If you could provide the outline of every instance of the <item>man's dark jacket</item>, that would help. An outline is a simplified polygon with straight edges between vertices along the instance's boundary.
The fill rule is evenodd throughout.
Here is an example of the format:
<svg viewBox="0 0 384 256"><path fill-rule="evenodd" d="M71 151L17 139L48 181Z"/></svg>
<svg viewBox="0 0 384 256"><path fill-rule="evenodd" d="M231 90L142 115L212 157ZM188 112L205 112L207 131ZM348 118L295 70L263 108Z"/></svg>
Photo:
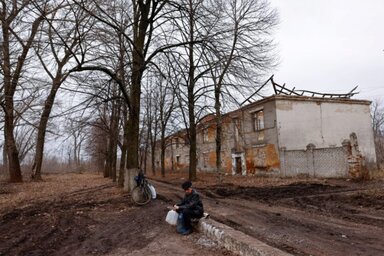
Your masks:
<svg viewBox="0 0 384 256"><path fill-rule="evenodd" d="M178 204L180 210L182 210L186 209L191 210L194 214L202 216L204 212L203 205L199 195L194 189L191 194L186 194L182 201Z"/></svg>

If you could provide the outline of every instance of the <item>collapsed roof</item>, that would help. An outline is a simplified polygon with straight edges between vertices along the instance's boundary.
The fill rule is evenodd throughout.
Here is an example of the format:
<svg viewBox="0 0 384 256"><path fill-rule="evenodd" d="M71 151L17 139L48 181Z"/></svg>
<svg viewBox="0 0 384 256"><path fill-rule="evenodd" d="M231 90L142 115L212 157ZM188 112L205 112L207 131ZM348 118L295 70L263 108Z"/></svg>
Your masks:
<svg viewBox="0 0 384 256"><path fill-rule="evenodd" d="M251 103L255 101L256 100L252 97L258 96L263 98L265 97L259 94L259 92L269 83L267 82L271 82L274 90L275 95L292 95L296 96L317 97L325 98L340 99L348 99L357 94L359 93L354 90L356 90L358 86L354 87L350 92L343 94L327 93L323 93L306 90L296 90L296 88L291 89L287 88L285 84L281 85L275 82L273 78L274 77L273 75L262 85L249 97L240 104L240 105L244 105L246 102Z"/></svg>

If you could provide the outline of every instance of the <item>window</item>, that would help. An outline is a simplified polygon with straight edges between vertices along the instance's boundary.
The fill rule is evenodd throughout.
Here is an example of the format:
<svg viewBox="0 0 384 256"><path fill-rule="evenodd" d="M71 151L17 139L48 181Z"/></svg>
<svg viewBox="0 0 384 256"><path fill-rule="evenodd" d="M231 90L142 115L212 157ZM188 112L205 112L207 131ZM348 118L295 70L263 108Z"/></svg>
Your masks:
<svg viewBox="0 0 384 256"><path fill-rule="evenodd" d="M254 131L258 131L264 129L264 115L263 110L259 110L261 111L254 112L253 115L253 119Z"/></svg>
<svg viewBox="0 0 384 256"><path fill-rule="evenodd" d="M180 155L176 156L176 161L177 165L180 165L180 156L178 156Z"/></svg>

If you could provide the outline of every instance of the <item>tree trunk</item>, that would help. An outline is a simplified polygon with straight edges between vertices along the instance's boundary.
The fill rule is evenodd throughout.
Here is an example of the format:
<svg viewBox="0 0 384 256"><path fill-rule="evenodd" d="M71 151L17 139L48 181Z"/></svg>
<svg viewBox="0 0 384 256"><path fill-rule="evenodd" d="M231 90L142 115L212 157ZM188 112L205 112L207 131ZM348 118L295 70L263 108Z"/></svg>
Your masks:
<svg viewBox="0 0 384 256"><path fill-rule="evenodd" d="M112 178L113 182L116 182L116 175L117 155L117 151L119 130L119 126L120 106L120 102L119 100L116 102L114 102L113 107L113 111L111 128L112 144L112 159L111 164Z"/></svg>
<svg viewBox="0 0 384 256"><path fill-rule="evenodd" d="M75 131L72 135L74 136L74 143L73 154L73 158L74 162L73 160L75 166L75 170L77 167L78 161L77 157L78 159L78 144L77 140L78 138L76 134L76 133Z"/></svg>
<svg viewBox="0 0 384 256"><path fill-rule="evenodd" d="M149 148L148 144L148 140L146 140L145 149L144 148L143 163L143 169L145 175L147 172L147 162L148 148Z"/></svg>
<svg viewBox="0 0 384 256"><path fill-rule="evenodd" d="M3 108L5 113L4 128L5 143L6 147L8 163L8 169L10 176L10 182L22 182L22 177L19 159L18 156L18 152L14 136L14 104L13 99L18 79L20 75L22 64L19 64L23 61L19 57L18 68L15 72L20 72L17 74L13 74L17 77L12 77L11 71L10 52L9 31L10 29L7 22L3 22L2 25L3 43L2 48L3 52L3 67L4 99L4 103Z"/></svg>
<svg viewBox="0 0 384 256"><path fill-rule="evenodd" d="M127 147L126 139L124 137L124 141L121 150L120 166L119 169L118 186L121 187L123 187L124 183L124 178L126 157Z"/></svg>
<svg viewBox="0 0 384 256"><path fill-rule="evenodd" d="M80 141L77 148L77 166L78 170L80 166L81 168L81 148L82 142Z"/></svg>
<svg viewBox="0 0 384 256"><path fill-rule="evenodd" d="M123 113L124 126L123 143L121 150L121 155L119 172L118 185L119 187L123 187L124 185L125 168L126 164L127 150L127 145L128 141L127 134L127 121L128 123L127 117L128 113L127 112L126 106L124 106Z"/></svg>
<svg viewBox="0 0 384 256"><path fill-rule="evenodd" d="M124 181L124 190L128 192L131 192L135 186L136 182L135 182L134 178L138 173L139 168L134 168L130 169L126 169L125 174L126 179Z"/></svg>
<svg viewBox="0 0 384 256"><path fill-rule="evenodd" d="M152 173L154 177L156 174L155 154L156 150L156 143L157 135L156 137L158 125L158 121L156 119L153 134L151 132L151 163Z"/></svg>
<svg viewBox="0 0 384 256"><path fill-rule="evenodd" d="M22 182L22 177L20 164L18 156L18 152L13 132L14 132L14 127L13 123L14 119L13 110L13 98L5 98L5 106L6 106L4 127L5 131L5 138L7 147L8 169L10 176L10 182Z"/></svg>
<svg viewBox="0 0 384 256"><path fill-rule="evenodd" d="M145 144L144 159L144 174L148 173L147 172L147 168L148 154L150 146L150 136L152 127L151 122L152 124L152 119L150 118L148 118L147 125L147 132L145 140Z"/></svg>
<svg viewBox="0 0 384 256"><path fill-rule="evenodd" d="M190 143L190 149L189 156L190 160L189 171L189 178L191 181L195 181L197 177L196 178L197 159L197 155L196 134L196 130L194 112L193 115L190 113L190 125L189 129ZM191 113L194 110L190 110Z"/></svg>
<svg viewBox="0 0 384 256"><path fill-rule="evenodd" d="M216 122L216 162L217 178L219 183L223 182L222 181L222 165L221 156L222 136L222 126L221 109L220 96L221 92L220 87L216 87L215 92L215 102Z"/></svg>
<svg viewBox="0 0 384 256"><path fill-rule="evenodd" d="M128 119L127 104L125 104L120 101L119 102L119 112L122 107L122 117L123 129L123 140L121 149L121 153L120 164L119 168L118 183L117 181L119 187L123 187L124 185L124 178L126 161L127 145L127 125ZM124 40L123 31L120 31L119 35L119 74L123 85L126 85L124 61L125 60L124 56L125 56ZM117 131L116 138L116 142L118 141L119 133L119 131ZM119 126L117 125L116 129L118 130Z"/></svg>
<svg viewBox="0 0 384 256"><path fill-rule="evenodd" d="M165 152L166 148L165 135L164 128L161 133L161 176L164 177L165 177Z"/></svg>
<svg viewBox="0 0 384 256"><path fill-rule="evenodd" d="M118 126L118 116L117 118L118 113L116 103L114 100L111 107L112 109L110 117L109 129L108 144L107 154L106 167L104 175L104 177L110 177L115 183L116 179L116 160L117 154L116 150L117 146ZM113 92L112 97L116 96Z"/></svg>
<svg viewBox="0 0 384 256"><path fill-rule="evenodd" d="M217 175L218 183L222 183L222 163L221 159L222 135L222 128L221 105L220 100L222 85L224 80L224 76L225 76L232 62L238 38L238 25L236 22L234 30L234 36L230 53L227 61L224 66L223 70L219 77L218 83L215 83L215 101L216 123L216 161Z"/></svg>
<svg viewBox="0 0 384 256"><path fill-rule="evenodd" d="M7 171L8 162L7 151L7 147L5 137L4 137L3 152L2 150L3 160L3 171L8 174L7 175L8 177L9 173Z"/></svg>
<svg viewBox="0 0 384 256"><path fill-rule="evenodd" d="M140 0L138 3L134 2L134 10L133 41L132 66L130 97L129 119L127 133L130 142L127 148L127 179L132 179L136 175L133 170L137 170L139 167L139 140L140 110L141 78L145 69L145 56L146 52L144 49L145 40L147 35L147 29L150 21L149 18L149 14L151 6L151 1L145 1ZM131 184L132 180L128 180L128 184Z"/></svg>
<svg viewBox="0 0 384 256"><path fill-rule="evenodd" d="M138 85L132 85L131 100L131 108L129 112L129 118L127 130L127 134L129 139L129 143L127 149L127 169L135 168L139 167L138 157L139 143L139 125L140 121L139 117L140 113L140 82L138 82Z"/></svg>
<svg viewBox="0 0 384 256"><path fill-rule="evenodd" d="M130 97L130 102L131 104L129 112L129 119L127 127L127 134L129 141L127 148L127 174L126 178L128 179L125 183L130 186L126 189L130 192L133 188L131 186L133 178L136 175L134 170L137 170L139 167L139 151L139 139L140 109L141 78L142 72L138 63L144 64L143 63L138 56L135 56L133 62L132 81ZM139 55L134 53L133 55Z"/></svg>
<svg viewBox="0 0 384 256"><path fill-rule="evenodd" d="M190 3L189 26L190 39L189 48L189 74L188 97L188 104L189 126L190 152L189 153L190 162L189 169L189 178L192 182L196 180L197 156L196 149L197 151L196 142L196 134L195 111L195 100L194 95L195 79L194 50L194 17L193 2L190 0L189 5Z"/></svg>
<svg viewBox="0 0 384 256"><path fill-rule="evenodd" d="M17 6L17 1L7 1L3 3L3 16L1 20L2 34L2 57L1 62L3 75L4 97L4 104L3 106L5 114L4 126L5 138L7 146L7 153L9 166L10 180L12 182L22 182L22 177L19 158L19 155L14 136L14 103L13 101L15 92L30 49L41 22L43 21L44 15L42 14L32 22L30 32L28 38L20 44L21 50L20 55L10 57L14 54L13 49L9 49L11 45L17 44L18 40L11 42L10 37L10 33L15 32L14 28L9 27L15 22L19 20L19 11L27 6L30 2L26 1L21 5ZM15 64L14 69L10 69L13 64ZM15 60L15 62L11 64L11 59ZM12 13L6 13L11 10Z"/></svg>
<svg viewBox="0 0 384 256"><path fill-rule="evenodd" d="M33 165L32 166L32 179L36 181L42 180L41 174L42 162L43 162L44 150L46 130L50 114L54 103L55 97L60 85L61 81L61 76L57 76L53 82L53 85L51 89L50 93L46 99L43 111L41 115L40 122L38 128L38 133L36 143L36 151Z"/></svg>
<svg viewBox="0 0 384 256"><path fill-rule="evenodd" d="M112 153L111 146L111 136L109 135L107 140L106 157L105 165L104 170L104 178L106 178L110 177L111 171L110 173L111 163L111 158Z"/></svg>
<svg viewBox="0 0 384 256"><path fill-rule="evenodd" d="M155 158L156 142L152 142L151 149L151 163L152 173L154 177L156 174L156 169Z"/></svg>

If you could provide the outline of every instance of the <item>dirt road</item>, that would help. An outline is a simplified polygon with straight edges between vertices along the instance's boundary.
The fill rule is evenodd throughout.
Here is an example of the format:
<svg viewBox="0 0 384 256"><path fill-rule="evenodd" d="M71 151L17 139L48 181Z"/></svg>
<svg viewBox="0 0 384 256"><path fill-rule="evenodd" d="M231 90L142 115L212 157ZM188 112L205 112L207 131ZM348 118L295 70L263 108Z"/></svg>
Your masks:
<svg viewBox="0 0 384 256"><path fill-rule="evenodd" d="M213 242L197 233L193 233L189 236L182 236L176 233L175 227L169 225L164 221L167 211L168 204L161 200L154 200L148 205L141 207L134 206L129 196L107 179L102 180L94 175L73 175L72 179L63 187L60 182L49 181L35 184L14 184L0 183L0 255L97 255L111 255L115 256L124 255L173 255L232 255L231 253L219 247ZM48 196L37 193L38 189L55 192ZM73 188L74 181L77 181L78 189ZM60 192L61 187L67 189ZM45 189L49 185L51 189ZM27 196L33 194L33 198ZM19 201L14 205L14 201Z"/></svg>
<svg viewBox="0 0 384 256"><path fill-rule="evenodd" d="M173 178L169 176L161 181L153 181L159 194L158 199L143 207L133 205L128 195L110 181L95 174L66 174L59 176L48 176L45 182L37 183L11 184L0 182L0 255L179 255L233 255L198 233L186 237L176 234L175 228L165 223L166 207L178 201L183 195L180 185L186 176ZM280 179L274 180L251 177L225 177L224 183L218 186L212 177L200 174L199 181L194 184L203 197L205 207L213 219L226 224L277 248L296 255L384 255L384 190L383 181L359 183L340 180L292 180Z"/></svg>
<svg viewBox="0 0 384 256"><path fill-rule="evenodd" d="M204 197L205 208L215 220L226 224L273 246L296 255L384 255L384 189L383 182L369 182L364 184L338 180L330 180L323 182L301 182L285 185L254 187L243 187L232 184L212 185L196 185ZM173 180L166 183L153 181L160 193L171 200L177 200L181 189L175 194L175 189L181 181Z"/></svg>

